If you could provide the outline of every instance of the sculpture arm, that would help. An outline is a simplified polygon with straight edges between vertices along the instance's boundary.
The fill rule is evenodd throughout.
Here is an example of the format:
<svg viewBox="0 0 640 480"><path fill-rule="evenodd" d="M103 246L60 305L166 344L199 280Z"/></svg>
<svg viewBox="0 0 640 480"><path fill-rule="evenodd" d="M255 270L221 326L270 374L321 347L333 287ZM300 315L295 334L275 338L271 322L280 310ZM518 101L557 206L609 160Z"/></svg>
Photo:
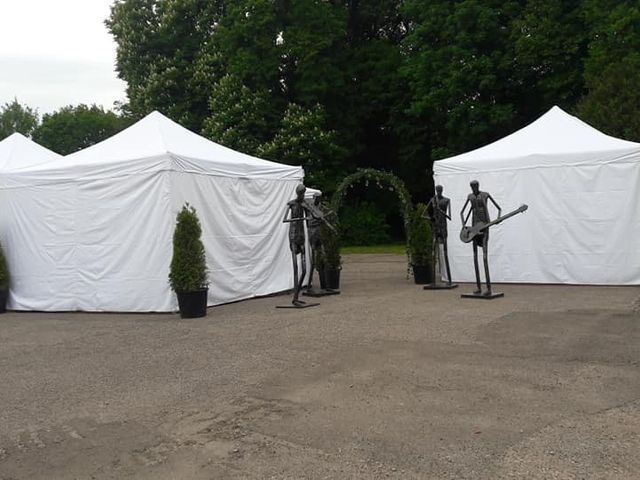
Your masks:
<svg viewBox="0 0 640 480"><path fill-rule="evenodd" d="M325 225L335 234L337 234L337 231L333 225L328 222L324 216L323 216L321 220L322 220Z"/></svg>
<svg viewBox="0 0 640 480"><path fill-rule="evenodd" d="M305 216L298 218L287 218L289 215L291 211L291 205L288 205L282 223L290 223L298 221L308 221L308 218Z"/></svg>
<svg viewBox="0 0 640 480"><path fill-rule="evenodd" d="M283 219L283 223L287 223L291 220L287 220L287 218L291 211L291 208L289 204L288 203Z"/></svg>
<svg viewBox="0 0 640 480"><path fill-rule="evenodd" d="M432 197L427 204L422 216L422 218L432 220L431 216L429 214L429 207L432 206L432 208L435 208L434 200L432 199L436 197Z"/></svg>
<svg viewBox="0 0 640 480"><path fill-rule="evenodd" d="M468 213L466 218L465 219L464 213L468 204L470 203L469 199L467 199L460 213L461 218L462 222L462 225L465 226L470 215L472 210L470 209Z"/></svg>
<svg viewBox="0 0 640 480"><path fill-rule="evenodd" d="M451 220L451 203L450 200L447 204L447 210L448 211L444 212L447 219L450 220Z"/></svg>
<svg viewBox="0 0 640 480"><path fill-rule="evenodd" d="M310 205L306 203L303 203L303 210L308 217L307 220L310 218L314 218L324 223L329 229L335 233L337 233L336 229L326 219L327 214L323 212L318 208Z"/></svg>
<svg viewBox="0 0 640 480"><path fill-rule="evenodd" d="M491 200L491 201L497 209L498 211L498 218L502 217L501 216L501 208L489 193L488 195L488 199Z"/></svg>
<svg viewBox="0 0 640 480"><path fill-rule="evenodd" d="M337 234L337 231L334 226L330 223L328 221L326 218L327 214L320 211L320 216L316 216L316 218L323 222L333 233Z"/></svg>

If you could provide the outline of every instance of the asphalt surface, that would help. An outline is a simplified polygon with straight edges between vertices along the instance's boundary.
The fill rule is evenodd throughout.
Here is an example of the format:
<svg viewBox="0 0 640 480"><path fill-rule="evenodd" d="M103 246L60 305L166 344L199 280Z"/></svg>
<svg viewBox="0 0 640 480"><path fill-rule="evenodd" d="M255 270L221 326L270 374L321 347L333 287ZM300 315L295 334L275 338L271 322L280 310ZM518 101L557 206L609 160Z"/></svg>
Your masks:
<svg viewBox="0 0 640 480"><path fill-rule="evenodd" d="M319 299L321 306L302 310L279 310L274 306L289 303L285 295L210 308L205 319L182 320L176 315L10 313L0 316L0 479L417 479L639 479L640 475L640 318L636 309L639 287L600 287L501 285L506 297L490 301L459 299L460 293L473 290L468 284L452 291L425 291L408 281L403 256L359 255L345 258L341 295Z"/></svg>

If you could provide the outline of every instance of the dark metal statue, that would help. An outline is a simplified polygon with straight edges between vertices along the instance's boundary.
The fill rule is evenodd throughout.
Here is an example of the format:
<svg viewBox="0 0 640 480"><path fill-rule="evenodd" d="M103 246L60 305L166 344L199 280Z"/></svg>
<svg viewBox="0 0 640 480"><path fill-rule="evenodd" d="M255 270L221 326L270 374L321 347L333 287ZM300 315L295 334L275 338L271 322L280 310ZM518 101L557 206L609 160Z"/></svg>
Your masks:
<svg viewBox="0 0 640 480"><path fill-rule="evenodd" d="M433 238L433 275L434 283L425 286L424 289L448 289L458 287L452 283L448 254L447 242L448 232L447 220L451 220L451 202L449 198L443 196L443 187L440 185L435 186L436 194L429 202L425 211L425 217L431 221ZM443 284L437 281L436 276L436 260L440 263L440 244L443 248L447 279L447 284ZM440 264L440 273L442 272L442 267Z"/></svg>
<svg viewBox="0 0 640 480"><path fill-rule="evenodd" d="M472 295L476 297L481 296L487 298L494 298L503 294L492 294L488 260L488 252L489 228L487 227L478 232L473 239L474 264L477 288ZM488 207L489 199L498 210L498 220L501 216L501 208L491 196L490 193L479 191L479 182L473 179L470 183L472 192L468 197L460 213L463 227L463 231L466 225L470 215L472 215L472 226L476 226L481 224L485 225L491 223ZM478 247L482 247L486 283L487 289L482 294L480 275L478 261ZM470 209L465 218L466 205L470 205Z"/></svg>
<svg viewBox="0 0 640 480"><path fill-rule="evenodd" d="M286 307L293 308L304 308L319 305L316 303L307 303L299 299L300 292L307 272L306 267L306 242L305 223L315 218L319 218L328 225L324 217L319 215L315 208L310 205L305 199L306 188L302 183L296 187L296 198L287 203L287 209L283 219L283 223L290 223L289 232L289 244L292 256L294 279L294 293L291 305ZM300 275L298 273L298 255L300 255L301 269Z"/></svg>
<svg viewBox="0 0 640 480"><path fill-rule="evenodd" d="M311 203L305 201L311 214L307 224L308 229L310 252L310 274L307 289L304 294L310 296L316 296L314 297L336 294L340 292L336 290L322 289L314 289L313 282L314 271L319 263L319 259L325 255L324 246L322 238L322 226L325 225L335 233L335 228L325 219L334 212L324 212L321 206L321 194L316 192Z"/></svg>

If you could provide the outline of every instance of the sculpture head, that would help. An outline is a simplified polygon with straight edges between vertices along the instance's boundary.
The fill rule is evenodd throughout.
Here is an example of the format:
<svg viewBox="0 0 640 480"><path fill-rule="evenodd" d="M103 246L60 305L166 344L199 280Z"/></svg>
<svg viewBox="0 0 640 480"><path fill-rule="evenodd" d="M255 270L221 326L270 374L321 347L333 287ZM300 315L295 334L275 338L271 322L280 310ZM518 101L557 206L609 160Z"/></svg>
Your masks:
<svg viewBox="0 0 640 480"><path fill-rule="evenodd" d="M306 188L304 184L299 184L296 188L296 196L298 200L303 200L306 190Z"/></svg>
<svg viewBox="0 0 640 480"><path fill-rule="evenodd" d="M435 188L436 193L438 197L441 197L443 192L443 186L441 185L437 185Z"/></svg>
<svg viewBox="0 0 640 480"><path fill-rule="evenodd" d="M472 180L470 183L471 188L473 192L473 193L477 195L479 192L479 182L476 180Z"/></svg>
<svg viewBox="0 0 640 480"><path fill-rule="evenodd" d="M320 193L315 193L313 197L313 199L314 205L320 205L322 194Z"/></svg>

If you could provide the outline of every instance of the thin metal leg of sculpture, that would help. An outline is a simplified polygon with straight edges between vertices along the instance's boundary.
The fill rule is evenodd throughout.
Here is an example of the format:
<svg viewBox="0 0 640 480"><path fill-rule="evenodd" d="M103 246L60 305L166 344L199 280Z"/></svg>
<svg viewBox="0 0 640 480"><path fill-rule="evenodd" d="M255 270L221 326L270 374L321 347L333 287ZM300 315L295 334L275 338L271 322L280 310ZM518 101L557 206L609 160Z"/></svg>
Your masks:
<svg viewBox="0 0 640 480"><path fill-rule="evenodd" d="M296 248L292 245L292 253L294 285L294 294L292 302L294 305L299 303L299 287L298 266Z"/></svg>
<svg viewBox="0 0 640 480"><path fill-rule="evenodd" d="M489 269L488 258L488 236L484 234L483 243L483 255L485 274L487 287L487 291L484 293L488 296L491 295L491 285Z"/></svg>
<svg viewBox="0 0 640 480"><path fill-rule="evenodd" d="M438 254L439 254L438 242L434 240L433 244L432 253L433 262L432 260L432 272L433 274L432 279L432 283L435 285L439 283L437 277L436 278L437 271L436 266L436 262L439 263L439 258Z"/></svg>
<svg viewBox="0 0 640 480"><path fill-rule="evenodd" d="M474 241L473 249L474 257L474 263L476 279L477 288L474 294L480 294L481 292L481 284L479 268L478 261L478 247Z"/></svg>
<svg viewBox="0 0 640 480"><path fill-rule="evenodd" d="M446 269L447 273L447 277L449 285L453 284L452 283L449 261L448 257L447 240L445 239L443 243L444 256Z"/></svg>
<svg viewBox="0 0 640 480"><path fill-rule="evenodd" d="M295 298L295 302L302 303L306 303L297 299L301 290L305 279L306 273L306 254L305 249L303 246L300 251L301 257L301 273L296 290Z"/></svg>
<svg viewBox="0 0 640 480"><path fill-rule="evenodd" d="M315 259L316 253L316 248L311 247L310 254L309 281L307 285L307 290L312 290L313 288L313 281L314 271L316 263Z"/></svg>

